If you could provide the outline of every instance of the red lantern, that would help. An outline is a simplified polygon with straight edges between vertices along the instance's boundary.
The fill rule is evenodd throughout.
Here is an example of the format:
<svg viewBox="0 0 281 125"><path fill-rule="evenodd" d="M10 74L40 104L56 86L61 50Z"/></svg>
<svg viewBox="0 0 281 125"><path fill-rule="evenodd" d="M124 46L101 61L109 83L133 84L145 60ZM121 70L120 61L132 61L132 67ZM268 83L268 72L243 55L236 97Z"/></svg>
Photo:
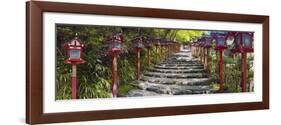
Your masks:
<svg viewBox="0 0 281 125"><path fill-rule="evenodd" d="M147 64L150 65L150 47L151 49L153 42L152 44L153 40L151 37L146 37L144 40L144 44L147 49Z"/></svg>
<svg viewBox="0 0 281 125"><path fill-rule="evenodd" d="M133 40L134 42L134 48L136 49L137 55L136 70L137 68L136 79L139 80L140 78L140 69L141 65L140 58L140 52L143 47L144 47L143 43L144 37L138 37Z"/></svg>
<svg viewBox="0 0 281 125"><path fill-rule="evenodd" d="M227 45L226 41L228 36L227 32L219 31L213 31L211 34L212 37L215 38L216 42L216 48L215 48L218 52L219 50L219 75L220 83L220 87L219 91L222 92L224 91L223 75L223 50L226 49L227 49Z"/></svg>
<svg viewBox="0 0 281 125"><path fill-rule="evenodd" d="M81 64L85 62L82 58L82 52L85 46L81 42L79 38L76 33L76 35L74 39L73 39L69 42L65 44L64 43L64 48L67 52L67 57L68 57L65 61L66 64Z"/></svg>
<svg viewBox="0 0 281 125"><path fill-rule="evenodd" d="M72 95L72 99L76 99L77 98L76 93L76 85L77 87L76 78L77 77L76 70L77 70L76 66L77 64L81 64L85 62L82 58L82 52L84 48L84 44L82 44L76 33L76 37L69 42L65 44L64 43L64 48L67 52L67 58L64 62L67 64L72 64Z"/></svg>
<svg viewBox="0 0 281 125"><path fill-rule="evenodd" d="M160 38L156 38L155 40L154 38L154 42L155 46L160 46L161 44L161 39Z"/></svg>
<svg viewBox="0 0 281 125"><path fill-rule="evenodd" d="M226 42L228 35L226 32L220 31L215 31L217 32L212 32L211 34L214 39L215 37L216 43L216 48L217 50L222 49L227 49L227 43Z"/></svg>
<svg viewBox="0 0 281 125"><path fill-rule="evenodd" d="M204 39L204 62L203 60L204 67L207 71L208 73L209 71L209 48L213 47L212 46L212 43L213 39L210 35L204 34L203 41Z"/></svg>
<svg viewBox="0 0 281 125"><path fill-rule="evenodd" d="M242 60L242 75L241 84L242 92L246 92L247 90L247 58L247 52L253 52L253 33L251 32L232 32L231 35L234 36L234 44L235 44L233 49L231 50L236 53L241 53Z"/></svg>
<svg viewBox="0 0 281 125"><path fill-rule="evenodd" d="M144 42L143 40L144 44L144 45L146 48L151 47L152 47L153 42L152 44L153 40L151 37L144 37Z"/></svg>
<svg viewBox="0 0 281 125"><path fill-rule="evenodd" d="M158 53L158 49L160 45L161 47L161 39L160 38L156 38L155 40L154 38L154 44L156 48L156 61L155 59L156 63L155 61L156 65L158 62L158 55L159 57Z"/></svg>
<svg viewBox="0 0 281 125"><path fill-rule="evenodd" d="M122 50L123 36L120 32L119 34L114 35L114 36L107 40L108 44L108 51L109 53L112 57L112 93L113 97L117 97L117 87L118 89L117 83L118 79L117 68L118 63L117 62L117 58L119 54L120 54Z"/></svg>
<svg viewBox="0 0 281 125"><path fill-rule="evenodd" d="M112 54L119 54L122 50L123 37L124 36L120 33L115 35L106 41L108 41L108 52Z"/></svg>
<svg viewBox="0 0 281 125"><path fill-rule="evenodd" d="M144 48L144 44L143 46L144 41L144 37L138 37L133 40L134 44L133 46L135 47L133 48L140 49Z"/></svg>
<svg viewBox="0 0 281 125"><path fill-rule="evenodd" d="M213 38L209 36L205 36L204 39L205 42L204 47L207 48L211 48L212 46L212 44Z"/></svg>
<svg viewBox="0 0 281 125"><path fill-rule="evenodd" d="M253 33L251 32L232 32L232 34L230 35L234 36L235 40L234 38L234 44L235 44L233 49L231 50L234 52L253 52Z"/></svg>

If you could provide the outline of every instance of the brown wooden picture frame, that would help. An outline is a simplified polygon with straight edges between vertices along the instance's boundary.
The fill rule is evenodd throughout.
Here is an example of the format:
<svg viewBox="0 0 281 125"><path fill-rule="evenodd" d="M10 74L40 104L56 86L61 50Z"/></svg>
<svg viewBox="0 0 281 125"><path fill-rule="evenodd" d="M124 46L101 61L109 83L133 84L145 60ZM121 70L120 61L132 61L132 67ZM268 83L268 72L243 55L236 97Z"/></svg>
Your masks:
<svg viewBox="0 0 281 125"><path fill-rule="evenodd" d="M26 3L26 122L30 124L44 123L67 122L93 120L116 119L125 118L148 117L154 116L177 115L187 114L208 113L216 112L237 111L248 110L269 109L269 16L234 14L207 12L174 10L163 9L141 8L131 7L111 6L84 4L63 3L51 2L47 2L31 1ZM263 52L262 57L263 63L262 102L233 103L229 104L218 104L204 105L182 106L166 107L148 108L126 109L114 110L92 111L73 112L61 113L43 113L43 48L43 12L56 12L69 13L90 14L107 15L122 16L145 17L179 19L215 21L237 22L248 23L255 23L262 24L262 28L263 32L262 37Z"/></svg>

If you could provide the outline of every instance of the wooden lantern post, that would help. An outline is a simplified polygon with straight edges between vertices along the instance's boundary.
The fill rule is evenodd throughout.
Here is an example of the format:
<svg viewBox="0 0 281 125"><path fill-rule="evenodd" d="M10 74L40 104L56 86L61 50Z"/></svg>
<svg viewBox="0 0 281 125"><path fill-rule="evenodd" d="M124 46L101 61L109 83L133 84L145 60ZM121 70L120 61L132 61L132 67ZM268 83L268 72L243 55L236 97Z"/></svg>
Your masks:
<svg viewBox="0 0 281 125"><path fill-rule="evenodd" d="M155 65L156 64L158 64L159 59L159 55L158 50L161 44L160 41L160 39L155 39L156 55Z"/></svg>
<svg viewBox="0 0 281 125"><path fill-rule="evenodd" d="M68 58L64 61L66 64L71 64L72 66L72 77L71 75L72 83L72 99L77 99L77 79L76 81L77 75L77 67L76 65L85 63L85 62L82 58L82 52L85 46L81 42L77 34L76 35L74 39L73 39L69 42L65 44L64 43L64 48L67 52L67 54Z"/></svg>
<svg viewBox="0 0 281 125"><path fill-rule="evenodd" d="M150 37L146 37L144 40L144 44L147 50L147 64L149 67L150 63L150 49L152 45L152 38Z"/></svg>
<svg viewBox="0 0 281 125"><path fill-rule="evenodd" d="M158 45L155 45L156 49L156 60L155 64L158 64L158 57L159 59L158 54Z"/></svg>
<svg viewBox="0 0 281 125"><path fill-rule="evenodd" d="M112 58L112 93L113 97L117 97L118 91L118 83L117 85L118 78L118 74L117 69L118 63L117 59L122 50L123 36L120 32L119 34L117 34L112 37L108 40L109 44L109 48L108 51Z"/></svg>
<svg viewBox="0 0 281 125"><path fill-rule="evenodd" d="M232 35L235 37L234 42L235 45L233 49L231 50L235 53L241 53L242 60L241 64L242 64L241 70L242 74L241 84L242 92L247 92L247 53L249 52L253 52L253 33L251 32L232 32Z"/></svg>
<svg viewBox="0 0 281 125"><path fill-rule="evenodd" d="M162 61L163 53L163 48L164 46L161 40L160 49L160 61Z"/></svg>
<svg viewBox="0 0 281 125"><path fill-rule="evenodd" d="M199 46L198 42L194 42L195 46L195 54L196 58L199 58Z"/></svg>
<svg viewBox="0 0 281 125"><path fill-rule="evenodd" d="M150 47L146 47L147 49L147 64L149 67L150 63Z"/></svg>
<svg viewBox="0 0 281 125"><path fill-rule="evenodd" d="M227 34L225 32L221 32L217 31L219 32L212 32L212 36L216 39L216 48L215 48L219 53L219 71L220 87L219 92L223 92L224 90L223 75L223 50L226 49L227 49L226 41L227 37Z"/></svg>
<svg viewBox="0 0 281 125"><path fill-rule="evenodd" d="M163 40L163 43L162 44L164 53L163 54L165 60L168 56L168 45L167 40Z"/></svg>
<svg viewBox="0 0 281 125"><path fill-rule="evenodd" d="M140 65L141 67L140 58L140 53L141 49L140 48L136 48L137 54L137 63L136 67L137 67L136 79L139 80L140 78Z"/></svg>
<svg viewBox="0 0 281 125"><path fill-rule="evenodd" d="M139 80L140 78L140 70L141 66L140 57L140 53L143 47L144 47L143 43L144 37L138 37L134 39L134 48L136 49L137 55L136 70L137 68L136 79Z"/></svg>
<svg viewBox="0 0 281 125"><path fill-rule="evenodd" d="M209 35L207 33L203 36L205 37L203 38L205 42L204 44L204 48L205 52L203 53L205 53L204 60L204 64L205 70L209 73L210 72L209 67L209 48L213 47L212 46L212 42L213 38Z"/></svg>
<svg viewBox="0 0 281 125"><path fill-rule="evenodd" d="M112 93L113 97L117 97L118 91L118 87L117 83L118 79L117 76L118 78L118 70L117 65L118 67L117 60L118 54L116 53L112 53L112 84L113 82L112 87Z"/></svg>
<svg viewBox="0 0 281 125"><path fill-rule="evenodd" d="M167 43L168 49L168 58L171 54L171 47L172 43L170 42Z"/></svg>
<svg viewBox="0 0 281 125"><path fill-rule="evenodd" d="M204 47L204 42L201 38L199 43L200 53L200 60L203 65L204 63L205 52Z"/></svg>

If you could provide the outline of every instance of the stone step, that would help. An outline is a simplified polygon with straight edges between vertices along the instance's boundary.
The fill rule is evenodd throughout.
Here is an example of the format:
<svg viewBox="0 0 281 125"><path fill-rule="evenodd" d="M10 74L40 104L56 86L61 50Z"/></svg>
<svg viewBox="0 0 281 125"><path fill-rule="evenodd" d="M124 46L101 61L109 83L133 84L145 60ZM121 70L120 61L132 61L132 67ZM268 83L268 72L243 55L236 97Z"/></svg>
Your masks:
<svg viewBox="0 0 281 125"><path fill-rule="evenodd" d="M197 94L212 93L214 90L210 87L212 86L201 85L203 86L199 86L181 85L172 85L158 84L147 82L141 82L141 80L138 84L139 89L144 90L150 91L161 94L177 95L190 94Z"/></svg>
<svg viewBox="0 0 281 125"><path fill-rule="evenodd" d="M159 84L174 84L189 85L209 85L211 80L210 78L192 78L184 79L180 78L182 79L174 78L158 78L146 76L142 76L141 79L141 81L145 81Z"/></svg>
<svg viewBox="0 0 281 125"><path fill-rule="evenodd" d="M185 55L190 54L191 51L181 51L177 53L172 53L175 55Z"/></svg>
<svg viewBox="0 0 281 125"><path fill-rule="evenodd" d="M143 90L139 89L135 89L130 91L126 94L126 97L133 97L148 96L159 96L164 95L166 94L161 94L151 91Z"/></svg>
<svg viewBox="0 0 281 125"><path fill-rule="evenodd" d="M149 72L153 72L166 73L196 73L205 72L205 70L203 69L178 69L180 70L176 69L160 69L152 68L154 69L149 69Z"/></svg>
<svg viewBox="0 0 281 125"><path fill-rule="evenodd" d="M189 57L191 56L187 53L179 53L175 54L171 54L171 57Z"/></svg>
<svg viewBox="0 0 281 125"><path fill-rule="evenodd" d="M179 59L183 58L188 59L192 59L190 56L186 55L171 55L166 59L173 59L171 58L175 59Z"/></svg>
<svg viewBox="0 0 281 125"><path fill-rule="evenodd" d="M169 67L156 65L155 67L154 65L154 68L163 69L204 69L204 67L202 66L172 66L174 67L170 66Z"/></svg>
<svg viewBox="0 0 281 125"><path fill-rule="evenodd" d="M178 66L180 67L185 66L183 67L190 66L204 66L202 64L198 63L193 63L179 64L175 64L169 63L171 64L164 63L162 63L155 66L160 66L173 67L178 67Z"/></svg>
<svg viewBox="0 0 281 125"><path fill-rule="evenodd" d="M150 69L141 76L141 80L137 80L137 89L130 90L126 96L130 97L145 96L178 95L197 94L203 94L214 93L217 91L210 85L211 81L211 78L208 78L208 74L205 71L203 66L198 59L193 59L191 55L190 50L185 50L180 52L172 54L165 60L159 64L154 66L154 68Z"/></svg>
<svg viewBox="0 0 281 125"><path fill-rule="evenodd" d="M188 78L207 78L208 76L208 74L206 73L183 73L185 74L179 73L160 73L150 72L146 72L148 73L144 73L144 76L154 77L161 78L183 78L181 79Z"/></svg>
<svg viewBox="0 0 281 125"><path fill-rule="evenodd" d="M169 59L171 60L167 60L161 63L162 64L196 64L201 63L197 60L181 60Z"/></svg>

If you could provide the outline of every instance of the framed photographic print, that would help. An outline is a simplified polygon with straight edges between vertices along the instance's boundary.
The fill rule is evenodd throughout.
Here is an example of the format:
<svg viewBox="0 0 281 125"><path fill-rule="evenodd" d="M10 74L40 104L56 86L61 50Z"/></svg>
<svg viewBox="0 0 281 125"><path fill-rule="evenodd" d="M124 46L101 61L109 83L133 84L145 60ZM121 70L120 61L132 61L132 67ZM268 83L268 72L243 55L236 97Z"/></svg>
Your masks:
<svg viewBox="0 0 281 125"><path fill-rule="evenodd" d="M142 117L219 112L250 110L269 109L269 16L190 11L129 7L82 4L30 1L26 4L27 19L26 78L26 122L31 124L79 121Z"/></svg>

